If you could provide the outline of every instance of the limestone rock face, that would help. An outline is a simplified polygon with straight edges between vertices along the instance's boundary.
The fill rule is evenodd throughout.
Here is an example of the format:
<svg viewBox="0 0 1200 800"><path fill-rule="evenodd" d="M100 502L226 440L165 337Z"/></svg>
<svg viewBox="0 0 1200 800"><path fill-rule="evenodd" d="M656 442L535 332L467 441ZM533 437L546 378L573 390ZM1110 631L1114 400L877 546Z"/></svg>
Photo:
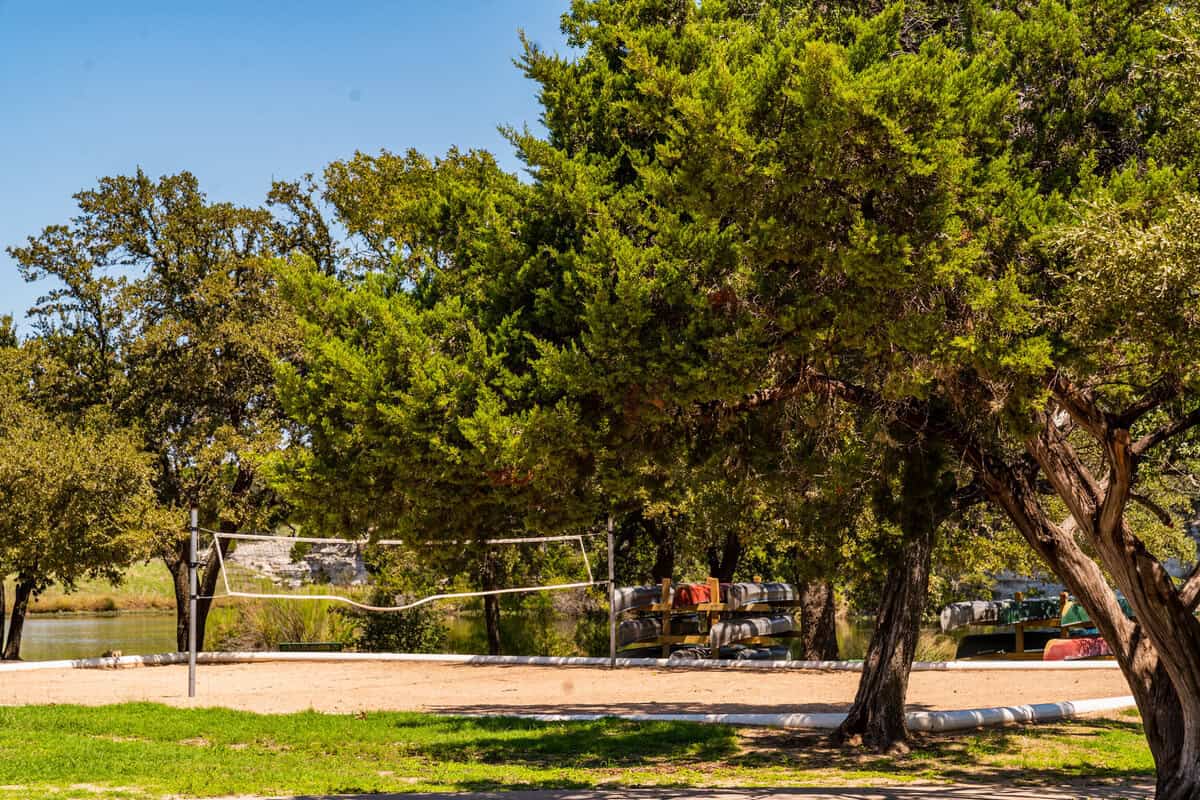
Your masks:
<svg viewBox="0 0 1200 800"><path fill-rule="evenodd" d="M275 585L297 588L303 585L322 584L341 586L357 586L367 584L369 580L360 545L341 543L320 544L290 543L285 539L277 541L235 540L236 546L224 559L231 572L250 573L269 580Z"/></svg>

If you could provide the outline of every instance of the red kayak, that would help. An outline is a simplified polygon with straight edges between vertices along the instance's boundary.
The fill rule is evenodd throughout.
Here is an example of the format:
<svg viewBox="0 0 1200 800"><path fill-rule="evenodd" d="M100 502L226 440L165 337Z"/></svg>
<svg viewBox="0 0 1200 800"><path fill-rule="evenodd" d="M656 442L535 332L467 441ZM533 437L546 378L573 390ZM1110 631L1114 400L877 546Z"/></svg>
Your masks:
<svg viewBox="0 0 1200 800"><path fill-rule="evenodd" d="M730 584L721 582L720 587L721 597L717 600L712 599L710 586L705 583L685 583L674 586L673 607L692 607L704 603L725 601Z"/></svg>
<svg viewBox="0 0 1200 800"><path fill-rule="evenodd" d="M1099 636L1093 637L1076 637L1064 639L1052 639L1044 645L1043 656L1043 661L1074 660L1111 656L1111 652L1105 640Z"/></svg>

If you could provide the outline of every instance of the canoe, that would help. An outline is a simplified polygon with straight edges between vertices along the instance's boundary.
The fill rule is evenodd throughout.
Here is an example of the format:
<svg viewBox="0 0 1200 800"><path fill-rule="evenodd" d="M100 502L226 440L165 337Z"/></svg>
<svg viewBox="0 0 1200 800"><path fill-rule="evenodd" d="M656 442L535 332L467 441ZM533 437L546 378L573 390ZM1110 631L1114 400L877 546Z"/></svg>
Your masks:
<svg viewBox="0 0 1200 800"><path fill-rule="evenodd" d="M794 606L799 604L800 598L799 588L792 584L772 582L768 583L744 582L731 584L729 588L727 601L731 610L754 604L766 604L786 606Z"/></svg>
<svg viewBox="0 0 1200 800"><path fill-rule="evenodd" d="M1047 643L1043 651L1043 661L1076 660L1109 656L1111 652L1105 640L1098 636L1087 636L1052 640Z"/></svg>
<svg viewBox="0 0 1200 800"><path fill-rule="evenodd" d="M1012 654L1016 652L1016 632L996 632L992 633L967 635L958 643L955 658L962 659L988 655ZM1025 652L1042 650L1047 642L1053 640L1059 635L1057 631L1027 630L1024 635Z"/></svg>
<svg viewBox="0 0 1200 800"><path fill-rule="evenodd" d="M614 590L614 613L618 614L627 611L647 608L661 600L662 590L660 586L637 586L633 587L620 587Z"/></svg>
<svg viewBox="0 0 1200 800"><path fill-rule="evenodd" d="M746 617L720 621L713 625L709 633L709 649L716 651L725 646L743 640L756 637L767 637L778 634L793 631L797 625L792 614L775 614L777 615Z"/></svg>
<svg viewBox="0 0 1200 800"><path fill-rule="evenodd" d="M617 640L619 648L638 643L655 641L662 635L663 624L660 616L648 616L640 618L622 620L617 627ZM700 619L696 614L672 616L671 631L673 635L698 635L700 631Z"/></svg>
<svg viewBox="0 0 1200 800"><path fill-rule="evenodd" d="M1058 598L1035 598L1018 602L1014 600L972 601L953 603L942 609L939 619L943 633L960 628L973 625L993 626L1008 625L1034 620L1058 619L1061 610Z"/></svg>

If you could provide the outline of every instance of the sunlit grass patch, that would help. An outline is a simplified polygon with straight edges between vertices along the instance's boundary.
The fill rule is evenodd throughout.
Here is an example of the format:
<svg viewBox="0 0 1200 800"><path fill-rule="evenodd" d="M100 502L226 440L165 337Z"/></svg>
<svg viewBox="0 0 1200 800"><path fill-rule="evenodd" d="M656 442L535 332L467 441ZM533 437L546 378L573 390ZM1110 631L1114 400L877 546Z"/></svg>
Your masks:
<svg viewBox="0 0 1200 800"><path fill-rule="evenodd" d="M753 787L970 781L1053 782L1065 777L1122 779L1153 774L1138 722L1119 715L1094 720L919 738L911 755L899 758L830 746L823 735L678 723L636 723L613 720L573 723L545 723L501 717L468 718L405 713L263 715L222 709L180 709L152 704L129 704L103 707L52 706L0 708L0 799L118 797L139 800L176 796L267 795L597 787Z"/></svg>

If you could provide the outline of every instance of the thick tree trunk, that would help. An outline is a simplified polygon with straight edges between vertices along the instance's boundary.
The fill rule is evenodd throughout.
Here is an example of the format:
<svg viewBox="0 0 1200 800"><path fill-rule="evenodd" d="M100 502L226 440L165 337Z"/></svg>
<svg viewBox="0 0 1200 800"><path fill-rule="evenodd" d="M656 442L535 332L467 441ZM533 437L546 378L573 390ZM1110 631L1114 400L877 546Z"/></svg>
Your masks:
<svg viewBox="0 0 1200 800"><path fill-rule="evenodd" d="M14 601L10 624L3 651L3 660L19 660L22 640L23 627L27 613L29 600L32 596L35 585L32 580L18 578L14 595Z"/></svg>
<svg viewBox="0 0 1200 800"><path fill-rule="evenodd" d="M501 655L500 618L500 605L498 596L490 595L484 597L484 613L488 647L488 654L493 655Z"/></svg>
<svg viewBox="0 0 1200 800"><path fill-rule="evenodd" d="M900 561L889 569L884 586L875 626L864 661L863 671L855 699L846 719L833 735L834 742L843 743L859 737L866 746L882 751L906 751L909 737L905 715L907 687L919 634L919 627L927 592L933 545L937 528L933 526L907 541Z"/></svg>
<svg viewBox="0 0 1200 800"><path fill-rule="evenodd" d="M185 554L182 560L173 559L165 562L172 576L172 581L175 599L176 621L176 643L178 652L186 652L188 648L188 621L190 614L188 568Z"/></svg>
<svg viewBox="0 0 1200 800"><path fill-rule="evenodd" d="M828 661L837 660L839 656L836 628L836 607L833 587L830 581L806 581L800 585L800 626L799 652L797 656L800 660L817 661Z"/></svg>
<svg viewBox="0 0 1200 800"><path fill-rule="evenodd" d="M874 630L867 651L856 697L845 721L833 735L834 741L845 742L856 736L873 749L906 751L909 736L905 716L907 686L919 636L919 627L926 600L934 544L940 524L954 512L958 486L952 472L946 469L946 453L938 442L918 438L908 439L910 432L898 427L894 432L895 439L908 445L891 453L885 463L885 469L897 469L900 477L898 492L888 481L880 486L873 501L877 518L892 520L902 531L901 551L893 556L887 573Z"/></svg>
<svg viewBox="0 0 1200 800"><path fill-rule="evenodd" d="M720 548L715 546L709 547L706 554L709 565L709 575L717 578L722 582L731 582L738 565L742 552L741 538L734 532L726 533Z"/></svg>
<svg viewBox="0 0 1200 800"><path fill-rule="evenodd" d="M500 604L498 595L485 595L483 599L484 619L489 655L501 655ZM484 558L481 574L484 591L492 591L498 588L497 564L493 555L490 551Z"/></svg>
<svg viewBox="0 0 1200 800"><path fill-rule="evenodd" d="M176 609L177 650L181 652L186 651L188 646L188 620L190 615L188 562L189 552L189 541L183 540L178 545L174 556L165 562L172 575ZM213 598L220 575L220 565L218 561L201 553L198 580L197 623L196 627L198 651L203 651L204 647L207 618L213 602ZM228 552L229 539L219 539L223 555Z"/></svg>

